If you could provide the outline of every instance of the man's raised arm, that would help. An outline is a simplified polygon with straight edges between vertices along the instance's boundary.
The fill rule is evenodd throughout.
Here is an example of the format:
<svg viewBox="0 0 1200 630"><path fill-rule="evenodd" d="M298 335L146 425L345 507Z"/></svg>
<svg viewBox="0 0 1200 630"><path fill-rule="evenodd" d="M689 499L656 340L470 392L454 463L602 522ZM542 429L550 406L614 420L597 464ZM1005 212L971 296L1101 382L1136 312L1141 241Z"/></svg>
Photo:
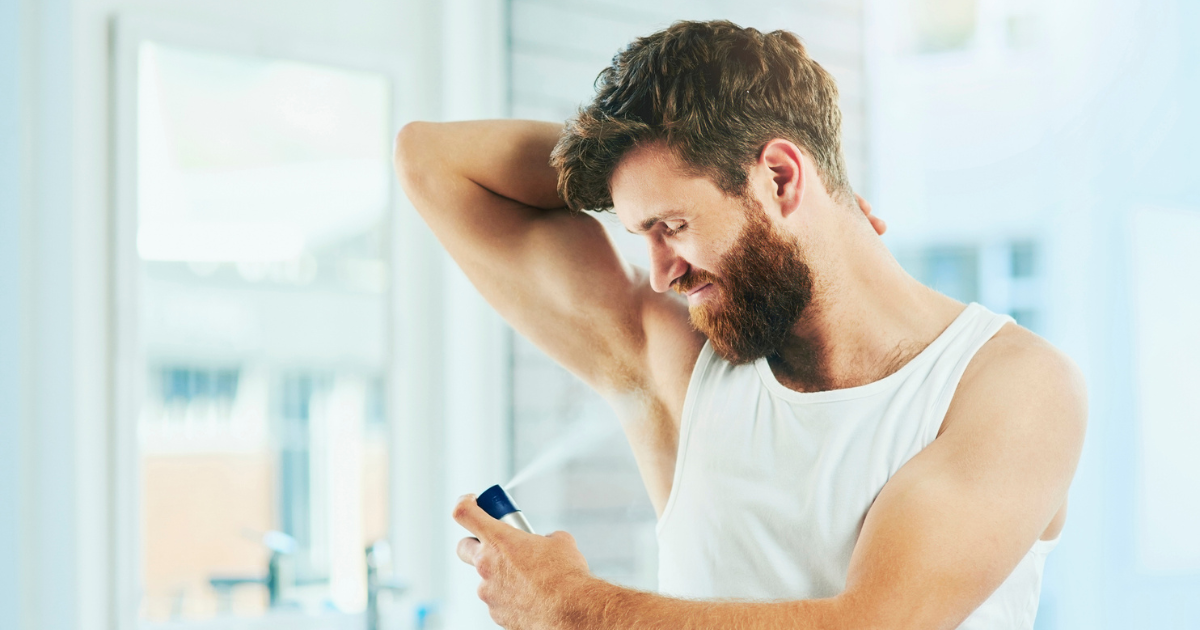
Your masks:
<svg viewBox="0 0 1200 630"><path fill-rule="evenodd" d="M641 275L621 261L600 223L586 214L568 211L556 192L557 174L548 161L563 126L531 121L499 120L446 123L410 123L397 136L395 159L397 173L407 194L430 228L490 304L519 331L563 365L601 391L626 390L639 386L645 341L642 319L643 302L650 296Z"/></svg>

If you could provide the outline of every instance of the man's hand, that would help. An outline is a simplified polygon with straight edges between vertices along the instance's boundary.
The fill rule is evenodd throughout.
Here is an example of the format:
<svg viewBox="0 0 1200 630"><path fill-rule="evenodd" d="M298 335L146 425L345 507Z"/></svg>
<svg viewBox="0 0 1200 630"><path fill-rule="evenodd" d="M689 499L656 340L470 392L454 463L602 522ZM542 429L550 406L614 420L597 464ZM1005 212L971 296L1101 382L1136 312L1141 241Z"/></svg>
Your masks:
<svg viewBox="0 0 1200 630"><path fill-rule="evenodd" d="M878 235L882 236L886 232L887 226L884 220L878 217L873 215L871 205L860 195L855 195L859 207L867 218Z"/></svg>
<svg viewBox="0 0 1200 630"><path fill-rule="evenodd" d="M563 627L567 611L567 604L576 594L584 591L589 583L598 581L590 575L587 563L570 534L560 531L544 536L526 533L493 518L478 506L474 494L462 497L453 512L454 520L476 536L462 539L457 546L457 554L461 560L474 566L482 579L477 594L488 607L492 619L506 629L539 630Z"/></svg>

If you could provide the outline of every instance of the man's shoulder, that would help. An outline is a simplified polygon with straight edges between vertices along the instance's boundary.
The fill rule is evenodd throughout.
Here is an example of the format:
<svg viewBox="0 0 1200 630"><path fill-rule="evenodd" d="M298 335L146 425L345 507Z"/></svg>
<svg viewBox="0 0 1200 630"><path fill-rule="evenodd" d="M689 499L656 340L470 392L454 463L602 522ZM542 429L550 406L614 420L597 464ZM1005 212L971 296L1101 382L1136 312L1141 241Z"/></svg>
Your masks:
<svg viewBox="0 0 1200 630"><path fill-rule="evenodd" d="M1015 431L1061 431L1067 433L1081 432L1086 422L1086 387L1080 370L1067 355L1033 332L1009 322L983 345L970 362L959 383L942 427L942 433L955 424L972 426L998 424Z"/></svg>
<svg viewBox="0 0 1200 630"><path fill-rule="evenodd" d="M970 379L976 381L975 385L1026 387L1038 386L1042 388L1052 386L1065 393L1083 389L1084 385L1080 370L1067 355L1040 336L1021 326L1011 322L1006 324L986 343L982 346L964 375L964 381Z"/></svg>

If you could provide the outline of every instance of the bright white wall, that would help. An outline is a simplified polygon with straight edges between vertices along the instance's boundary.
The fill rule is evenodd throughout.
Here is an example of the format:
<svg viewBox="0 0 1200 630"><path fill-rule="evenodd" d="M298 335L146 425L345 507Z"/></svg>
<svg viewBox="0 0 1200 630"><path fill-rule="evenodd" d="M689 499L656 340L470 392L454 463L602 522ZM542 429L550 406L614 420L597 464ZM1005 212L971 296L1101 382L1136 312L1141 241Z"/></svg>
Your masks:
<svg viewBox="0 0 1200 630"><path fill-rule="evenodd" d="M66 158L73 150L70 14L69 2L7 0L0 7L0 165L0 330L0 500L0 627L67 628L93 600L75 589L89 560L81 557L81 547L89 541L80 534L80 522L87 516L75 490L84 484L81 442L89 432L74 411L80 399L75 388L75 305L72 209L73 173Z"/></svg>
<svg viewBox="0 0 1200 630"><path fill-rule="evenodd" d="M1138 481L1137 560L1142 573L1160 576L1200 574L1200 491L1200 460L1195 455L1196 444L1200 444L1200 403L1195 396L1194 387L1200 368L1200 293L1194 289L1200 274L1200 211L1142 207L1131 216L1133 320L1135 348L1136 407L1138 426ZM1181 290L1180 278L1192 279L1191 290Z"/></svg>
<svg viewBox="0 0 1200 630"><path fill-rule="evenodd" d="M23 349L21 329L24 323L21 237L25 230L22 178L24 162L22 135L22 103L18 96L21 92L23 61L21 34L22 13L20 4L6 0L0 3L0 627L17 627L21 624L23 594L19 586L23 583L21 556L22 523L19 519L23 498L21 490L25 420L23 416Z"/></svg>

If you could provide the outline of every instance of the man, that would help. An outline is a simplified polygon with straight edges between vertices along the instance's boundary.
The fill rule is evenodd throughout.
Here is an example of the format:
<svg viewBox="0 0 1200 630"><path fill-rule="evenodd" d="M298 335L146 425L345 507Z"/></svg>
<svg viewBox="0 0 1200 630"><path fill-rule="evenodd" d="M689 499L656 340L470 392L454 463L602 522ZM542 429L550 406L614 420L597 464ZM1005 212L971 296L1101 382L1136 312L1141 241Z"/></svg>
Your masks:
<svg viewBox="0 0 1200 630"><path fill-rule="evenodd" d="M878 237L885 226L854 202L841 157L836 86L790 32L761 33L725 22L681 23L629 45L600 76L597 97L566 126L520 121L406 125L397 139L397 169L409 198L482 294L516 329L610 400L620 415L659 519L660 595L621 588L593 577L568 533L534 536L491 519L467 495L453 516L477 537L462 540L457 551L483 578L478 592L496 621L507 628L1032 628L1043 563L1065 520L1067 491L1081 450L1086 420L1084 385L1071 362L1038 337L978 305L967 306L924 287L904 273ZM649 271L625 265L595 219L575 210L611 207L627 230L645 236L651 253Z"/></svg>

